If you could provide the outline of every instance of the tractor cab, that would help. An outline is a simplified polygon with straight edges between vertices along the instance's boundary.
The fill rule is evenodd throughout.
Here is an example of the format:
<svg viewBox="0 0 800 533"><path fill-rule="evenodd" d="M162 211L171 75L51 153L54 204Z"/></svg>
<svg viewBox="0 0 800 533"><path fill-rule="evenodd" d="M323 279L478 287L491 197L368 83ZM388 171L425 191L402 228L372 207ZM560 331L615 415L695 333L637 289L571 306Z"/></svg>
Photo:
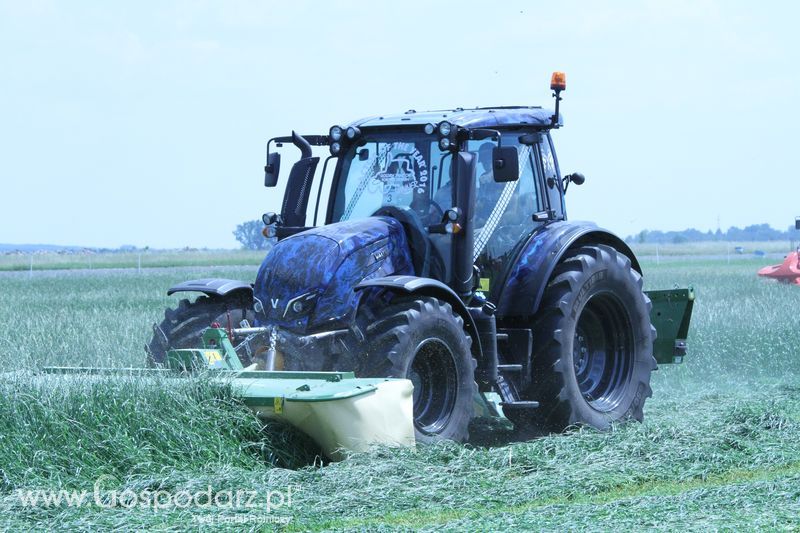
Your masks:
<svg viewBox="0 0 800 533"><path fill-rule="evenodd" d="M286 197L294 196L298 185L291 178L302 175L306 194L283 204L287 212L265 214L266 234L282 238L310 228L304 219L296 228L285 224L286 219L301 222L296 214L314 213L312 224L328 225L376 216L391 216L401 222L412 244L411 253L424 268L414 273L441 281L469 300L476 289L488 296L506 272L517 247L535 230L548 223L565 219L562 183L549 131L561 125L551 111L536 107L506 107L449 110L419 113L414 111L360 120L346 126L333 126L327 136L313 136L316 145L327 144L331 154L317 180L317 203L311 209L307 204L312 184L304 182L308 173L296 171L316 165L312 156L301 158L290 174ZM294 134L294 144L304 151L305 139ZM331 192L326 196L320 193L327 184ZM323 197L328 199L327 205L319 205Z"/></svg>

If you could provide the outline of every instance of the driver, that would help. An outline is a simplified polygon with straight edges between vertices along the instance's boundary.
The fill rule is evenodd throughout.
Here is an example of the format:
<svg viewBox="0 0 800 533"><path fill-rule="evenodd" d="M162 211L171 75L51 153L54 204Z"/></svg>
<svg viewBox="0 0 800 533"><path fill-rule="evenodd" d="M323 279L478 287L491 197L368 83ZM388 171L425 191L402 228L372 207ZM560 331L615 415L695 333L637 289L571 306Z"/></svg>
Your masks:
<svg viewBox="0 0 800 533"><path fill-rule="evenodd" d="M477 171L476 194L475 228L483 228L498 203L507 184L494 182L493 165L493 151L495 143L488 141L481 144L477 151L478 167ZM502 215L502 225L518 224L520 220L520 215L523 211L518 192L512 195ZM434 202L444 210L450 208L452 204L452 194L451 181L445 184L434 194ZM522 219L526 218L522 214Z"/></svg>
<svg viewBox="0 0 800 533"><path fill-rule="evenodd" d="M493 142L486 142L481 144L477 152L478 162L478 179L476 185L476 223L479 227L483 225L497 202L503 189L503 184L494 182L492 164ZM452 206L452 182L449 181L434 193L434 200L444 211Z"/></svg>

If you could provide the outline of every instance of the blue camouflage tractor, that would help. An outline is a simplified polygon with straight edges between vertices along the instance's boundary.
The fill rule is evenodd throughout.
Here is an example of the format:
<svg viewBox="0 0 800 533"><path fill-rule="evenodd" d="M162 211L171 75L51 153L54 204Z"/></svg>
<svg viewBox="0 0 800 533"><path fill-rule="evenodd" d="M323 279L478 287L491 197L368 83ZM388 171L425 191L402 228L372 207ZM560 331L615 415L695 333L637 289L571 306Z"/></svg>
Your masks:
<svg viewBox="0 0 800 533"><path fill-rule="evenodd" d="M200 296L167 310L147 349L151 365L163 364L168 349L194 347L212 322L228 330L243 365L261 370L352 371L359 377L401 377L413 382L413 417L417 441L467 440L470 422L480 404L509 419L522 434L558 431L576 423L603 429L618 421L642 419L644 402L651 396L650 378L658 363L682 362L693 302L692 289L643 292L642 268L627 243L593 223L569 221L564 203L568 187L585 182L581 173L562 175L550 133L563 126L558 106L565 83L563 73L555 73L550 84L555 96L555 111L534 107L499 107L404 113L367 118L330 129L327 135L293 135L268 140L265 185L274 188L279 181L281 148L295 146L301 154L287 176L280 212L263 215L265 237L274 240L253 282L222 279L193 280L172 287L167 293L198 292ZM329 153L320 168L312 147L326 147Z"/></svg>

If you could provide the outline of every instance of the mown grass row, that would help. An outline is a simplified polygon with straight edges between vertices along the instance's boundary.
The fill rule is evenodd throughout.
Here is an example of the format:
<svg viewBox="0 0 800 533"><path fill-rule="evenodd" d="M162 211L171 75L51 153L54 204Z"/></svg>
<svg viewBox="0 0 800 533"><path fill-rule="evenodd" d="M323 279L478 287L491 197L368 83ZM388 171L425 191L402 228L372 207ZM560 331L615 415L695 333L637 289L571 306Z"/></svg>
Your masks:
<svg viewBox="0 0 800 533"><path fill-rule="evenodd" d="M166 469L204 470L222 467L255 468L265 464L293 468L313 462L315 449L306 445L306 441L281 424L272 424L266 428L222 386L203 378L184 379L168 377L59 375L39 374L23 371L3 374L0 378L0 475L3 490L42 486L79 487L87 480L107 476L117 480L162 474Z"/></svg>
<svg viewBox="0 0 800 533"><path fill-rule="evenodd" d="M681 501L688 505L682 520L706 518L720 525L767 523L770 519L786 521L788 509L797 509L797 489L779 484L800 477L800 388L783 386L757 392L749 401L719 392L701 394L687 399L655 401L644 424L627 425L606 433L586 430L493 448L478 448L448 443L411 450L378 449L323 468L310 467L296 471L273 468L251 460L236 439L254 435L230 433L231 428L249 428L246 418L204 406L205 416L186 420L174 415L169 418L192 443L168 445L176 453L148 463L154 455L136 450L119 450L120 456L133 458L128 474L119 475L119 490L144 487L193 490L210 485L217 491L251 488L262 493L291 485L298 488L292 506L278 511L292 517L293 529L373 529L383 525L398 528L435 528L444 526L472 530L492 528L502 524L512 528L569 526L569 519L588 527L596 522L595 512L618 510L620 516L606 515L603 524L653 526L664 513ZM0 498L0 514L9 526L40 520L50 524L107 524L123 515L131 527L151 527L165 522L179 528L208 513L235 512L223 509L104 509L91 505L78 509L66 507L32 509L21 506L14 492L6 490ZM123 422L119 432L91 434L92 423L86 418L87 438L120 439L120 432L141 445L157 446L136 427L159 427L155 421ZM68 457L81 446L74 441L43 459L47 465L64 461L80 467L85 459ZM732 523L721 511L731 507L730 494L741 500L751 497ZM97 472L93 462L83 474L85 487L91 489L90 471ZM52 408L32 421L46 420L61 409ZM705 498L705 506L691 505L695 494ZM98 432L113 429L98 421ZM781 509L783 514L773 515L771 505ZM263 513L264 509L246 509L251 513ZM81 483L81 474L69 482ZM80 454L91 454L92 445ZM53 468L33 465L34 470Z"/></svg>

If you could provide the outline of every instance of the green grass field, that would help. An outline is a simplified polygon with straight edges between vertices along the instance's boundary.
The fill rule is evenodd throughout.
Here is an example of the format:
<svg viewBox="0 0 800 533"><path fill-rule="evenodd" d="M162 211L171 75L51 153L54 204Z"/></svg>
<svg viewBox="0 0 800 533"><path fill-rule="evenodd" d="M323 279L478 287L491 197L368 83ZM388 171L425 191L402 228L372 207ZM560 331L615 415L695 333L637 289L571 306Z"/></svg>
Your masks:
<svg viewBox="0 0 800 533"><path fill-rule="evenodd" d="M634 243L630 245L638 256L654 256L658 254L662 256L716 255L743 259L754 255L756 251L772 254L784 254L795 249L797 242L789 241L734 242L730 241L706 241L702 242L691 242L676 244ZM735 252L737 247L742 249L740 253Z"/></svg>
<svg viewBox="0 0 800 533"><path fill-rule="evenodd" d="M264 251L238 250L142 250L129 252L76 253L68 254L51 253L19 254L0 254L0 271L31 271L87 269L135 268L218 266L259 265L264 255ZM637 256L658 256L668 260L673 257L694 256L725 256L735 260L752 258L756 250L771 254L783 254L794 249L797 243L786 241L745 242L709 241L677 244L632 243L632 247ZM740 255L735 252L736 246L744 249Z"/></svg>
<svg viewBox="0 0 800 533"><path fill-rule="evenodd" d="M0 271L29 271L87 269L132 268L145 268L170 267L259 265L264 256L265 251L238 250L144 251L139 252L58 254L54 253L28 254L0 254Z"/></svg>
<svg viewBox="0 0 800 533"><path fill-rule="evenodd" d="M265 428L233 399L213 393L202 380L67 380L34 376L30 369L44 365L140 365L151 326L173 300L163 294L167 285L194 277L225 276L252 280L257 266L188 268L106 271L13 272L0 274L0 311L5 323L0 345L9 372L0 376L0 529L204 529L258 530L284 526L291 530L392 529L508 530L763 529L800 529L800 288L758 280L754 270L771 261L722 258L644 264L647 288L692 284L698 294L685 365L661 367L653 376L654 397L645 405L645 423L625 425L603 433L585 429L514 444L501 429L495 446L444 444L408 450L378 449L325 467L314 466L314 446L280 425ZM122 499L112 506L114 494L156 491L195 493L211 487L214 495L241 490L256 492L257 506L126 507ZM89 490L89 501L81 505L24 503L20 493L37 490ZM291 490L292 502L276 503ZM487 428L478 420L475 433ZM97 482L99 500L92 497Z"/></svg>

